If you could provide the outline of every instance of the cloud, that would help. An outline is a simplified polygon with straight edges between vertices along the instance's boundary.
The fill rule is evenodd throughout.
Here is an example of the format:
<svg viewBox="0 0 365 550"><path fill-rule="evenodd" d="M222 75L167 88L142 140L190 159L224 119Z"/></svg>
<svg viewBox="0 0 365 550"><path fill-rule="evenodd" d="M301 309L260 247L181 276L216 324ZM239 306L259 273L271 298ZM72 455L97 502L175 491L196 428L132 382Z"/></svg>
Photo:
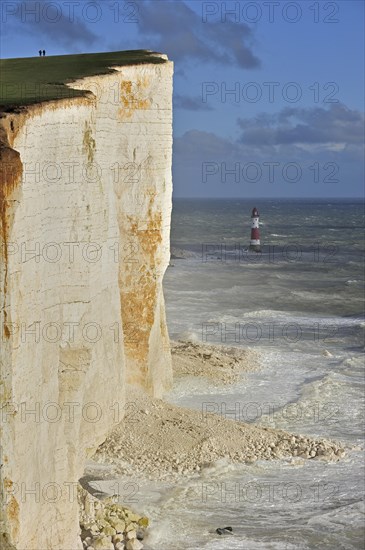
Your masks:
<svg viewBox="0 0 365 550"><path fill-rule="evenodd" d="M321 197L326 196L360 197L363 192L364 170L364 149L362 133L364 118L360 112L338 104L327 109L321 108L304 109L290 108L273 115L264 113L250 119L239 119L239 126L245 132L237 139L229 139L210 132L193 129L174 139L173 174L175 196L214 196L230 197L244 196Z"/></svg>
<svg viewBox="0 0 365 550"><path fill-rule="evenodd" d="M268 115L264 113L252 119L238 119L238 123L243 132L239 140L242 144L260 146L280 145L321 144L343 145L364 143L364 116L360 111L350 109L341 103L333 104L327 109L321 107L311 108L298 108L292 107L283 109L277 115Z"/></svg>
<svg viewBox="0 0 365 550"><path fill-rule="evenodd" d="M88 28L85 22L75 15L73 19L64 7L63 3L59 3L59 9L56 8L57 2L52 2L46 11L40 10L41 2L28 1L19 3L19 7L13 16L16 18L16 31L21 33L25 32L33 36L38 35L42 46L47 39L52 46L55 44L69 48L71 44L73 50L77 49L77 45L90 46L100 39L97 35ZM101 6L95 0L93 4ZM32 12L40 15L30 15ZM15 25L9 25L8 30L9 33L10 27Z"/></svg>
<svg viewBox="0 0 365 550"><path fill-rule="evenodd" d="M139 0L139 28L144 37L144 46L153 44L153 48L167 53L170 59L178 62L191 60L203 62L210 62L227 65L236 65L242 68L250 69L260 67L260 61L254 54L250 45L253 38L252 29L244 23L238 24L228 20L224 23L218 22L203 22L201 17L182 1L176 2L165 1L161 2L146 0Z"/></svg>
<svg viewBox="0 0 365 550"><path fill-rule="evenodd" d="M179 94L174 94L174 108L178 108L186 110L195 111L209 111L213 110L211 106L206 103L203 103L200 97L195 98L193 97L183 96Z"/></svg>

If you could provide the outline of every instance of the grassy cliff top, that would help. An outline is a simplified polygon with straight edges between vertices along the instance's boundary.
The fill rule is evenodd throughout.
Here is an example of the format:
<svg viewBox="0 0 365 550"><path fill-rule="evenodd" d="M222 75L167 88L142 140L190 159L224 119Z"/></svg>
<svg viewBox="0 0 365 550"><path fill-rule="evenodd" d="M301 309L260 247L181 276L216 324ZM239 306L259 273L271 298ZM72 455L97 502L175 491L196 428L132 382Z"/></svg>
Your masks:
<svg viewBox="0 0 365 550"><path fill-rule="evenodd" d="M161 58L158 53L145 50L131 50L126 51L86 54L24 58L4 59L0 61L0 111L11 111L21 106L37 103L48 100L83 96L83 90L71 89L64 84L77 79L88 76L104 74L112 72L111 66L132 65L151 63L165 63L165 59Z"/></svg>

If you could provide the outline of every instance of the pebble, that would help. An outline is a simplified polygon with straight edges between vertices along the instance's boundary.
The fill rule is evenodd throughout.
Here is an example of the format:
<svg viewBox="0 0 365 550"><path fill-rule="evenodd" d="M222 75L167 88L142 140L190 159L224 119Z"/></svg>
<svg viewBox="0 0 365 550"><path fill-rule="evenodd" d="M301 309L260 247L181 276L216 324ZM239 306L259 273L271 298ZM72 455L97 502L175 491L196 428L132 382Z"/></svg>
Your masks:
<svg viewBox="0 0 365 550"><path fill-rule="evenodd" d="M129 540L126 545L126 550L140 550L143 548L143 544L138 540L136 539L132 539L134 540Z"/></svg>
<svg viewBox="0 0 365 550"><path fill-rule="evenodd" d="M94 541L94 548L98 550L114 550L114 546L111 540L111 538L107 537L102 537Z"/></svg>

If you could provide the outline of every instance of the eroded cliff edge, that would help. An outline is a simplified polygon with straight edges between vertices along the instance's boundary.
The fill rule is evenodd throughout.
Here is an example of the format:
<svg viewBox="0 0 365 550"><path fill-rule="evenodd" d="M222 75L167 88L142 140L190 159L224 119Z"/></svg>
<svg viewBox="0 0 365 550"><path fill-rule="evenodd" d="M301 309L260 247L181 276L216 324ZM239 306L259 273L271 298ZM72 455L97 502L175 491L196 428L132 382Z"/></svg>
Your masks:
<svg viewBox="0 0 365 550"><path fill-rule="evenodd" d="M113 67L113 73L88 77L73 83L71 87L92 91L86 96L36 104L5 114L1 120L1 156L2 164L0 188L1 232L1 436L2 548L72 550L80 545L76 487L86 460L123 416L126 402L125 389L127 382L142 386L152 395L159 396L171 383L171 361L165 317L162 279L169 260L169 238L171 207L172 105L172 62L166 62Z"/></svg>

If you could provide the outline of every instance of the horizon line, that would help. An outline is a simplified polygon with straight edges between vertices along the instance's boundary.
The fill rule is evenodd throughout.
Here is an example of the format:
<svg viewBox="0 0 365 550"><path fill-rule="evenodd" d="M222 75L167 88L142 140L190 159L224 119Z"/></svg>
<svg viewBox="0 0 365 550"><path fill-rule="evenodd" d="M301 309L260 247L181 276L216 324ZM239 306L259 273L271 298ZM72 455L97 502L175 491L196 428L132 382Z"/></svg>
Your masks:
<svg viewBox="0 0 365 550"><path fill-rule="evenodd" d="M212 200L216 199L237 200L300 200L355 200L360 200L365 201L365 197L359 196L353 196L322 197L260 197L241 197L243 196L234 197L216 196L218 197L195 196L189 196L183 197L179 196L175 197L173 195L172 199L187 199L191 200L198 199Z"/></svg>

